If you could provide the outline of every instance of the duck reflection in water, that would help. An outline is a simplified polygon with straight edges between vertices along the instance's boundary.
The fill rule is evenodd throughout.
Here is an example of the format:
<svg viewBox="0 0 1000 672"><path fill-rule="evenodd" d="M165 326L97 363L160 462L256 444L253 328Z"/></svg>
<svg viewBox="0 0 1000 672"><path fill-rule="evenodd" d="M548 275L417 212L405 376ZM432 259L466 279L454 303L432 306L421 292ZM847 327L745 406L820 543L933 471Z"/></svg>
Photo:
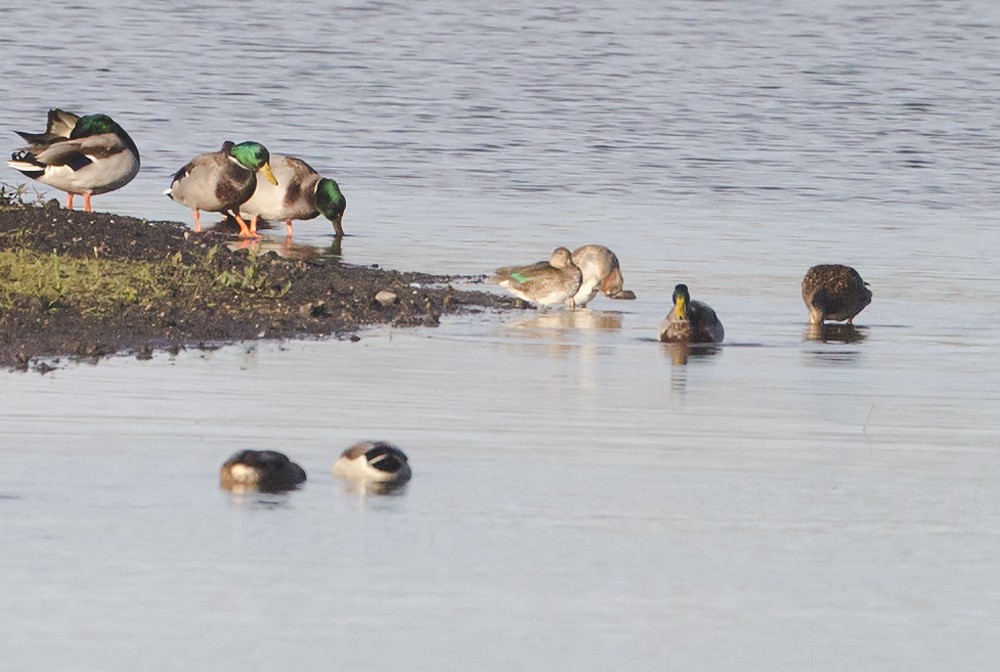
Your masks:
<svg viewBox="0 0 1000 672"><path fill-rule="evenodd" d="M566 311L542 313L511 323L514 328L529 330L538 330L538 335L555 337L558 330L619 330L622 326L622 313L606 311L582 310Z"/></svg>
<svg viewBox="0 0 1000 672"><path fill-rule="evenodd" d="M686 365L690 359L706 359L718 355L723 349L715 344L706 343L700 344L694 344L683 342L665 342L663 345L663 351L671 360L674 365Z"/></svg>
<svg viewBox="0 0 1000 672"><path fill-rule="evenodd" d="M810 324L805 332L804 339L810 341L815 341L827 343L837 343L850 344L863 342L867 337L865 331L849 323L839 324L822 323L818 324Z"/></svg>
<svg viewBox="0 0 1000 672"><path fill-rule="evenodd" d="M276 240L263 238L255 239L242 239L229 245L232 250L251 250L258 254L264 254L271 251L281 257L295 259L302 261L314 261L321 258L334 258L339 259L342 255L342 238L335 238L330 247L326 249L310 245L294 243L287 239L280 242Z"/></svg>

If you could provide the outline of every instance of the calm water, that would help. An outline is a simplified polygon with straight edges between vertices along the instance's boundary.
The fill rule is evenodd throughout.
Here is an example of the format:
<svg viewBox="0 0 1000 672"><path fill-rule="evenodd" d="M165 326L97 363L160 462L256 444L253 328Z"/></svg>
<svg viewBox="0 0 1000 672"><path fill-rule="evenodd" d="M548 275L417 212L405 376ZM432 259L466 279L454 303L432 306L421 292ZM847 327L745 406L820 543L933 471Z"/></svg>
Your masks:
<svg viewBox="0 0 1000 672"><path fill-rule="evenodd" d="M998 664L1000 519L998 228L997 148L1000 131L1000 7L990 2L772 3L698 2L643 4L370 3L323 8L284 3L250 11L240 2L126 2L4 7L0 27L0 137L16 148L15 130L41 130L48 107L109 112L128 129L142 151L143 171L126 189L94 199L97 209L190 222L190 213L160 194L186 159L231 139L255 138L277 152L299 155L338 180L348 197L344 261L448 273L474 273L546 257L554 246L604 242L618 253L635 302L595 301L588 312L465 316L431 330L373 330L360 340L245 344L214 351L68 366L46 376L0 372L0 628L5 634L1 669L596 669L988 669ZM855 264L876 293L853 343L808 341L798 283L808 265L831 261ZM392 439L410 453L416 476L399 497L360 496L328 475L334 456L357 438ZM245 447L285 450L308 470L308 486L286 497L236 497L217 490L217 467L229 454ZM727 327L726 347L682 360L651 339L679 280L716 309ZM330 224L301 222L296 242L329 247ZM3 167L0 180L16 184L19 175Z"/></svg>

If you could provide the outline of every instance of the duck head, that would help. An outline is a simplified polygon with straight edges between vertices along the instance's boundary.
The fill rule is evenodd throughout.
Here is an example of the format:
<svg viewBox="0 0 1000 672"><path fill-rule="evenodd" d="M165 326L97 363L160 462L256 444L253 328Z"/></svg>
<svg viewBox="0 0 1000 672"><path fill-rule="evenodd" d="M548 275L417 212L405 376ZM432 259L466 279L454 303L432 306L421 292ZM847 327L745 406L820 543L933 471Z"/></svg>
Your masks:
<svg viewBox="0 0 1000 672"><path fill-rule="evenodd" d="M677 320L688 320L687 310L690 299L688 288L685 284L679 284L675 286L672 298L674 305L674 314Z"/></svg>
<svg viewBox="0 0 1000 672"><path fill-rule="evenodd" d="M346 199L340 190L339 186L335 180L328 178L323 178L317 183L316 198L316 208L333 223L338 235L342 235L341 223L346 207Z"/></svg>
<svg viewBox="0 0 1000 672"><path fill-rule="evenodd" d="M564 247L559 247L554 250L550 258L549 263L552 267L560 269L569 267L573 265L572 257L570 251Z"/></svg>
<svg viewBox="0 0 1000 672"><path fill-rule="evenodd" d="M269 163L270 156L268 150L262 144L252 141L246 141L238 144L225 143L224 147L235 160L249 170L258 171L273 185L277 185L278 183L271 170Z"/></svg>

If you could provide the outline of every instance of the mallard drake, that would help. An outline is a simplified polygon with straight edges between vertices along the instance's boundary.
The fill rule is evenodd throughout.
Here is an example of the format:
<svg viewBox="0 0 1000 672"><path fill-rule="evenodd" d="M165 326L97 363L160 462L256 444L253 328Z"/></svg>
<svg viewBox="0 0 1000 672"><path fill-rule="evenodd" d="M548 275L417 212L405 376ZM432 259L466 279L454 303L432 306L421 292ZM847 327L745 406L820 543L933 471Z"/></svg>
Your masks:
<svg viewBox="0 0 1000 672"><path fill-rule="evenodd" d="M103 114L80 116L53 108L49 111L46 132L37 134L18 132L30 145L13 153L6 164L28 177L67 193L67 209L73 209L74 195L84 195L84 212L92 212L91 196L116 190L129 183L140 170L140 157L136 146L128 134L110 116Z"/></svg>
<svg viewBox="0 0 1000 672"><path fill-rule="evenodd" d="M411 472L406 455L398 448L391 444L384 442L362 441L345 450L335 462L332 468L333 475L359 481L400 485L411 479Z"/></svg>
<svg viewBox="0 0 1000 672"><path fill-rule="evenodd" d="M517 297L544 307L564 303L574 308L573 298L582 283L582 275L580 270L573 262L571 252L566 247L558 247L553 252L549 260L525 266L512 266L498 269L488 281L505 288Z"/></svg>
<svg viewBox="0 0 1000 672"><path fill-rule="evenodd" d="M599 292L613 299L635 299L635 294L629 290L623 289L623 279L617 257L608 247L589 243L572 252L573 263L581 269L582 283L576 294L569 301L575 303L575 307L585 307Z"/></svg>
<svg viewBox="0 0 1000 672"><path fill-rule="evenodd" d="M278 184L269 166L269 153L261 143L249 141L236 144L226 140L219 151L200 154L195 157L174 175L170 188L164 191L170 198L192 209L194 213L195 231L202 231L199 210L228 213L240 224L240 237L253 237L245 221L239 216L238 208L253 195L257 183L256 174L258 170L271 184Z"/></svg>
<svg viewBox="0 0 1000 672"><path fill-rule="evenodd" d="M677 284L672 296L673 308L659 327L659 340L665 342L704 343L721 343L724 338L724 328L713 309L703 302L691 300L687 285Z"/></svg>
<svg viewBox="0 0 1000 672"><path fill-rule="evenodd" d="M871 302L872 293L858 272L852 267L837 264L815 265L807 271L802 282L802 297L809 311L811 324L818 325L827 320L842 321L846 320L848 324L853 324L853 318Z"/></svg>
<svg viewBox="0 0 1000 672"><path fill-rule="evenodd" d="M220 468L220 486L226 489L237 491L257 490L263 492L279 492L295 489L306 480L306 473L298 464L291 462L287 456L280 452L272 451L243 450L232 455Z"/></svg>
<svg viewBox="0 0 1000 672"><path fill-rule="evenodd" d="M252 197L240 206L240 212L245 216L251 216L250 231L255 234L258 218L270 221L285 221L287 237L292 237L292 220L309 220L322 214L332 222L337 238L344 235L342 220L346 207L346 199L333 179L321 177L309 164L299 158L272 154L270 158L270 168L277 181L277 186L259 180Z"/></svg>

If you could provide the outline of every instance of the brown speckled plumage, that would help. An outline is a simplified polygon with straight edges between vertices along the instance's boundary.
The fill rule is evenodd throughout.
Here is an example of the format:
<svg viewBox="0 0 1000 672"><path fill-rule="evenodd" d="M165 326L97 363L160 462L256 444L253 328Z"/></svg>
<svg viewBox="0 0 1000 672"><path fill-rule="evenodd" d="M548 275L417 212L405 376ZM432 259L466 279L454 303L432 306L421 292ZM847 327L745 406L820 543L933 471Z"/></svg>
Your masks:
<svg viewBox="0 0 1000 672"><path fill-rule="evenodd" d="M802 297L809 311L811 324L821 324L825 321L846 321L852 325L853 318L871 302L872 293L858 272L851 267L837 264L815 265L807 271L802 282Z"/></svg>

